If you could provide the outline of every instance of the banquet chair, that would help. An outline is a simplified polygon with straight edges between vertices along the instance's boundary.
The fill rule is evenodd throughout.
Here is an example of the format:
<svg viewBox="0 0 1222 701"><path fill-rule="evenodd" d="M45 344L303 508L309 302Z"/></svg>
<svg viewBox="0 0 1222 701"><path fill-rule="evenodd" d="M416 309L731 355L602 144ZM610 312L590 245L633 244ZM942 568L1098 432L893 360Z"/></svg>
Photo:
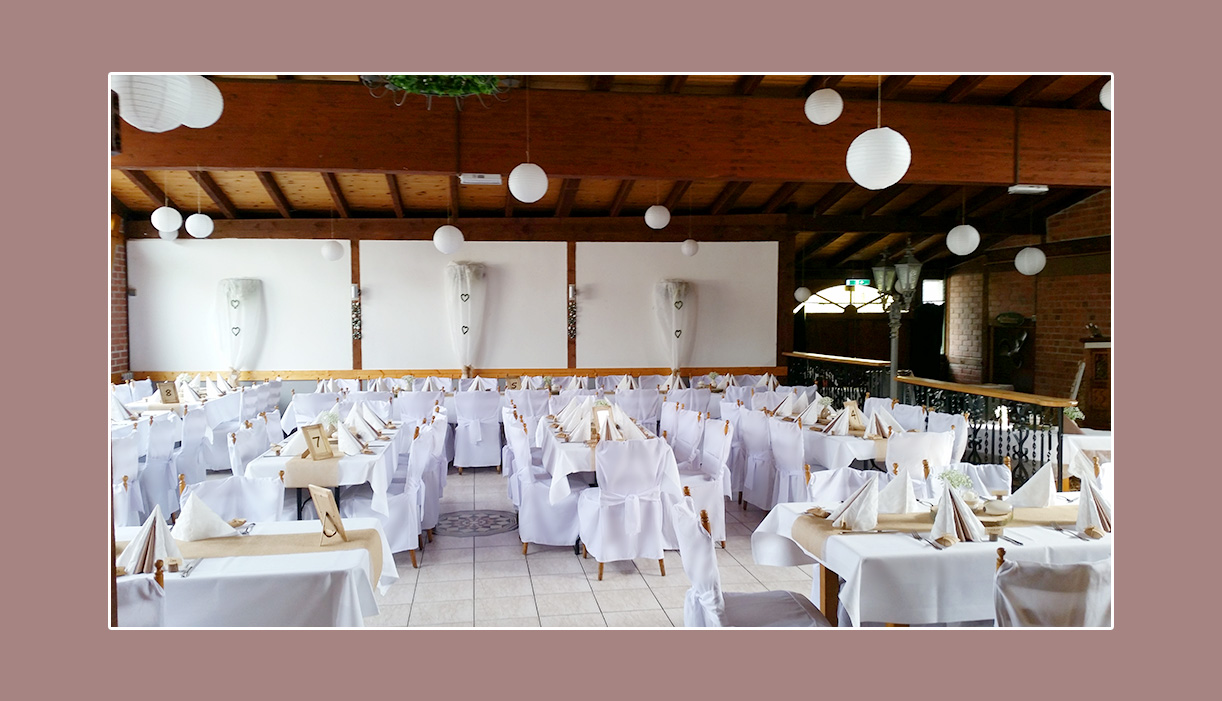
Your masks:
<svg viewBox="0 0 1222 701"><path fill-rule="evenodd" d="M1004 464L975 464L960 462L953 462L944 466L931 466L930 476L926 480L929 495L939 494L941 489L941 482L937 477L944 471L953 469L963 473L970 479L972 484L971 489L979 495L988 496L997 490L1009 495L1012 485L1012 473L1010 467Z"/></svg>
<svg viewBox="0 0 1222 701"><path fill-rule="evenodd" d="M254 459L269 449L271 446L265 424L260 423L247 422L241 426L233 433L228 434L226 445L227 446L231 472L236 476L245 476L247 465Z"/></svg>
<svg viewBox="0 0 1222 701"><path fill-rule="evenodd" d="M259 415L258 419L262 421L267 431L269 442L273 444L278 443L285 438L285 434L282 428L282 421L280 413L278 409L271 409L273 410L263 412Z"/></svg>
<svg viewBox="0 0 1222 701"><path fill-rule="evenodd" d="M756 389L752 386L743 386L728 386L723 393L724 400L728 400L735 403L741 402L751 408L751 398Z"/></svg>
<svg viewBox="0 0 1222 701"><path fill-rule="evenodd" d="M700 472L701 448L707 417L703 412L681 409L676 412L674 430L669 436L668 443L671 447L681 473L685 470L692 470Z"/></svg>
<svg viewBox="0 0 1222 701"><path fill-rule="evenodd" d="M885 464L894 477L905 476L913 481L914 491L918 499L931 497L925 472L926 463L932 468L949 464L953 448L954 434L950 432L924 432L910 433L892 433L887 440Z"/></svg>
<svg viewBox="0 0 1222 701"><path fill-rule="evenodd" d="M629 376L628 375L600 375L595 378L595 388L603 392L613 392L624 378Z"/></svg>
<svg viewBox="0 0 1222 701"><path fill-rule="evenodd" d="M443 496L449 462L447 456L447 439L453 435L443 414L435 413L426 424L432 429L428 434L430 440L419 445L421 451L427 454L427 465L421 478L425 488L424 508L421 526L427 533L430 543L433 535L433 530L439 522L440 512L440 501ZM409 451L408 458L409 469L411 456ZM418 442L413 439L413 446Z"/></svg>
<svg viewBox="0 0 1222 701"><path fill-rule="evenodd" d="M164 576L160 571L155 574L128 574L116 578L115 604L117 611L117 626L122 627L161 627L165 626L166 608L166 600L163 581L158 581L158 575Z"/></svg>
<svg viewBox="0 0 1222 701"><path fill-rule="evenodd" d="M110 384L111 393L124 405L129 404L135 401L132 395L132 389L130 385L126 383Z"/></svg>
<svg viewBox="0 0 1222 701"><path fill-rule="evenodd" d="M893 403L891 399L887 397L880 397L866 396L861 404L861 411L864 416L869 417L880 408L890 413L892 408Z"/></svg>
<svg viewBox="0 0 1222 701"><path fill-rule="evenodd" d="M712 395L710 388L695 388L672 390L666 394L665 401L673 401L684 405L685 408L695 411L707 413L711 410L710 404Z"/></svg>
<svg viewBox="0 0 1222 701"><path fill-rule="evenodd" d="M968 418L966 414L951 414L933 411L928 413L927 432L937 432L954 431L954 443L951 456L951 462L962 462L967 446L969 430Z"/></svg>
<svg viewBox="0 0 1222 701"><path fill-rule="evenodd" d="M658 435L663 437L669 443L675 432L678 413L680 405L678 403L669 401L663 401L660 412L657 426L658 430Z"/></svg>
<svg viewBox="0 0 1222 701"><path fill-rule="evenodd" d="M658 559L661 575L665 576L664 548L668 545L664 530L664 506L661 500L661 489L669 460L673 460L668 446L657 438L648 440L600 441L594 449L595 464L598 486L582 490L578 500L579 535L583 546L583 555L592 555L599 564L599 581L606 562L643 558Z"/></svg>
<svg viewBox="0 0 1222 701"><path fill-rule="evenodd" d="M732 376L739 387L756 387L763 377L762 375L741 374Z"/></svg>
<svg viewBox="0 0 1222 701"><path fill-rule="evenodd" d="M249 522L283 521L286 515L285 498L285 486L282 477L250 478L240 475L208 480L194 484L180 483L179 501L181 508L193 493L223 520L244 519ZM295 507L289 507L291 513Z"/></svg>
<svg viewBox="0 0 1222 701"><path fill-rule="evenodd" d="M647 389L656 391L660 385L668 379L670 375L641 375L636 378L637 388L642 390Z"/></svg>
<svg viewBox="0 0 1222 701"><path fill-rule="evenodd" d="M731 495L731 477L729 462L734 436L734 428L729 420L710 420L706 419L700 447L700 458L686 469L681 464L679 471L680 483L698 508L708 513L710 517L710 533L715 541L719 541L724 549L726 540L725 517L725 499Z"/></svg>
<svg viewBox="0 0 1222 701"><path fill-rule="evenodd" d="M208 439L205 443L205 463L208 470L215 471L229 470L229 464L226 444L227 434L234 432L239 425L240 399L239 393L231 393L214 399L210 399L203 404L208 426Z"/></svg>
<svg viewBox="0 0 1222 701"><path fill-rule="evenodd" d="M501 446L499 413L501 398L497 392L459 392L454 395L455 410L457 417L454 464L461 475L464 467L496 467L500 470Z"/></svg>
<svg viewBox="0 0 1222 701"><path fill-rule="evenodd" d="M207 478L207 473L204 453L208 427L204 409L200 407L187 407L181 422L181 444L172 454L171 475L183 474L189 483L201 482ZM164 513L170 513L175 509L170 509Z"/></svg>
<svg viewBox="0 0 1222 701"><path fill-rule="evenodd" d="M662 396L654 389L638 389L615 393L614 402L631 418L651 433L657 433L662 404Z"/></svg>
<svg viewBox="0 0 1222 701"><path fill-rule="evenodd" d="M357 392L361 391L361 384L359 379L336 379L333 381L334 385L334 391L339 392Z"/></svg>
<svg viewBox="0 0 1222 701"><path fill-rule="evenodd" d="M460 378L458 381L458 391L499 391L499 381L493 378L484 378L479 376L471 378Z"/></svg>
<svg viewBox="0 0 1222 701"><path fill-rule="evenodd" d="M525 417L528 423L533 425L532 420L537 424L537 419L550 413L549 403L550 393L547 389L525 390L506 390L504 394L507 403L512 403L513 409L517 411L519 415Z"/></svg>
<svg viewBox="0 0 1222 701"><path fill-rule="evenodd" d="M1056 564L1005 559L1005 549L998 547L998 562L994 583L995 625L999 627L1110 627L1112 623L1112 558L1091 562Z"/></svg>
<svg viewBox="0 0 1222 701"><path fill-rule="evenodd" d="M129 383L131 390L131 395L132 401L138 401L149 397L157 393L157 389L151 379L146 378L141 380L136 380Z"/></svg>
<svg viewBox="0 0 1222 701"><path fill-rule="evenodd" d="M742 438L743 490L743 510L750 504L767 512L774 506L776 479L769 427L769 417L761 411L751 411L743 410L739 412L738 427Z"/></svg>
<svg viewBox="0 0 1222 701"><path fill-rule="evenodd" d="M434 441L435 427L426 424L413 433L413 444L420 445L409 452L408 468L402 481L392 481L386 495L388 514L381 514L372 509L373 490L369 483L341 488L340 513L342 518L376 518L380 521L392 553L409 551L412 566L417 567L416 551L421 545L426 495L425 474L431 467L431 446Z"/></svg>
<svg viewBox="0 0 1222 701"><path fill-rule="evenodd" d="M246 388L239 391L240 404L239 417L240 421L248 421L252 420L262 411L266 403L266 396L267 390L262 386L255 386L257 387Z"/></svg>
<svg viewBox="0 0 1222 701"><path fill-rule="evenodd" d="M414 424L430 419L435 406L441 406L444 399L444 391L414 391L412 392L401 392L391 400L393 413L397 420L409 424Z"/></svg>
<svg viewBox="0 0 1222 701"><path fill-rule="evenodd" d="M578 501L583 490L589 486L575 474L556 477L550 476L540 461L539 449L531 447L532 432L526 423L506 424L506 440L515 462L511 491L517 496L519 536L523 546L523 555L527 554L529 544L572 547L579 539ZM571 493L558 503L550 503L550 493L553 479L568 479Z"/></svg>
<svg viewBox="0 0 1222 701"><path fill-rule="evenodd" d="M925 407L917 405L911 405L895 402L889 407L885 407L906 431L922 432L927 431L927 421L928 413ZM865 413L867 417L871 414Z"/></svg>
<svg viewBox="0 0 1222 701"><path fill-rule="evenodd" d="M113 506L115 527L143 525L143 511L144 500L139 481L140 469L138 458L137 436L134 431L121 435L111 434L111 465Z"/></svg>
<svg viewBox="0 0 1222 701"><path fill-rule="evenodd" d="M425 380L427 385L431 387L433 391L454 392L454 379L449 377L428 376ZM415 388L415 383L413 383L415 389L419 391L424 389L424 385Z"/></svg>
<svg viewBox="0 0 1222 701"><path fill-rule="evenodd" d="M267 389L263 411L269 413L274 410L278 410L280 404L282 388L282 380L272 380L266 383Z"/></svg>
<svg viewBox="0 0 1222 701"><path fill-rule="evenodd" d="M739 427L739 419L742 408L735 402L722 399L719 406L721 418L730 422L732 438L728 462L730 474L729 495L732 499L737 493L737 503L741 505L745 470L745 452L743 448L741 433Z"/></svg>
<svg viewBox="0 0 1222 701"><path fill-rule="evenodd" d="M154 507L160 505L162 514L168 515L176 510L177 502L176 486L177 482L173 466L176 425L178 421L170 414L163 414L149 421L148 446L144 467L140 472L139 480L144 502L142 513L151 513Z"/></svg>
<svg viewBox="0 0 1222 701"><path fill-rule="evenodd" d="M298 428L312 424L319 413L334 410L338 412L343 403L341 395L335 392L316 393L299 393L294 395L291 407L296 417L296 424ZM343 418L342 412L339 418Z"/></svg>
<svg viewBox="0 0 1222 701"><path fill-rule="evenodd" d="M807 500L823 505L834 505L844 501L871 478L877 478L879 488L885 487L894 477L890 472L881 472L873 470L860 470L849 466L840 468L812 471L807 486Z"/></svg>
<svg viewBox="0 0 1222 701"><path fill-rule="evenodd" d="M722 590L716 555L709 529L708 513L701 509L698 513L691 497L676 499L668 496L671 516L678 542L683 569L691 583L684 600L684 627L832 627L810 599L801 594L787 590L737 593L727 593Z"/></svg>
<svg viewBox="0 0 1222 701"><path fill-rule="evenodd" d="M772 505L805 500L806 474L804 451L803 430L797 421L787 421L774 417L768 417L768 423L775 476L775 484L772 499Z"/></svg>
<svg viewBox="0 0 1222 701"><path fill-rule="evenodd" d="M766 410L774 413L777 409L788 396L794 393L792 388L780 388L776 390L761 390L757 389L751 396L749 405L752 410Z"/></svg>

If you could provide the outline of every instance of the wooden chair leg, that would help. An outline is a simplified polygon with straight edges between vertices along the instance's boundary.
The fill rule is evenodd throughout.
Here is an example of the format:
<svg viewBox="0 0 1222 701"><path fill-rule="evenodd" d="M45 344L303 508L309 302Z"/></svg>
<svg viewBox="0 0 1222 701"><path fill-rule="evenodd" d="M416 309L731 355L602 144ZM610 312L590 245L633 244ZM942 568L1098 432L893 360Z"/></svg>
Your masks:
<svg viewBox="0 0 1222 701"><path fill-rule="evenodd" d="M410 550L409 553L411 561L413 568L418 568L416 557L416 554L414 550Z"/></svg>
<svg viewBox="0 0 1222 701"><path fill-rule="evenodd" d="M603 577L603 563L599 561L598 566L598 581L602 581Z"/></svg>
<svg viewBox="0 0 1222 701"><path fill-rule="evenodd" d="M666 573L665 568L664 559L659 559L659 563L661 574L664 577Z"/></svg>
<svg viewBox="0 0 1222 701"><path fill-rule="evenodd" d="M585 544L586 543L582 543L582 555L583 559L588 559L588 551Z"/></svg>
<svg viewBox="0 0 1222 701"><path fill-rule="evenodd" d="M523 555L527 554L528 547L528 543L527 542L523 542L522 551Z"/></svg>
<svg viewBox="0 0 1222 701"><path fill-rule="evenodd" d="M740 491L738 493L737 501L740 506L743 502L743 493L744 492Z"/></svg>
<svg viewBox="0 0 1222 701"><path fill-rule="evenodd" d="M498 474L502 473L502 465L498 464L496 467L497 472Z"/></svg>
<svg viewBox="0 0 1222 701"><path fill-rule="evenodd" d="M434 529L430 528L431 529L427 529L427 540L429 543L433 542L434 533Z"/></svg>
<svg viewBox="0 0 1222 701"><path fill-rule="evenodd" d="M463 474L463 468L461 467L456 466L457 468L458 474L461 475Z"/></svg>
<svg viewBox="0 0 1222 701"><path fill-rule="evenodd" d="M720 541L720 542L722 549L725 549L726 547L726 541L724 540Z"/></svg>

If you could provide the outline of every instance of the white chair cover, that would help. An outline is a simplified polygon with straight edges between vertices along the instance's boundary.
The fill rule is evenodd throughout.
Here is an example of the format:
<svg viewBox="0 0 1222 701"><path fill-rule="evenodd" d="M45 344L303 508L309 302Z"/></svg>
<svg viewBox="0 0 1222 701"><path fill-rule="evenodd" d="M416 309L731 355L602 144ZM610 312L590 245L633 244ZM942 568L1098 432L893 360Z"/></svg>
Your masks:
<svg viewBox="0 0 1222 701"><path fill-rule="evenodd" d="M615 392L614 401L626 414L652 433L658 433L658 427L662 406L662 396L654 389L638 389Z"/></svg>
<svg viewBox="0 0 1222 701"><path fill-rule="evenodd" d="M595 379L595 388L604 392L611 392L615 391L618 385L627 377L631 383L630 375L620 375L598 376Z"/></svg>
<svg viewBox="0 0 1222 701"><path fill-rule="evenodd" d="M133 380L130 384L132 401L138 401L149 397L157 393L156 387L151 379Z"/></svg>
<svg viewBox="0 0 1222 701"><path fill-rule="evenodd" d="M743 447L741 432L739 427L740 407L734 402L724 399L720 403L720 417L731 422L731 434L733 438L730 450L729 465L731 479L729 487L731 493L742 493L745 474L745 459L746 453Z"/></svg>
<svg viewBox="0 0 1222 701"><path fill-rule="evenodd" d="M885 468L894 476L906 476L913 481L913 486L918 499L929 499L934 492L929 492L924 471L924 464L926 460L933 475L933 468L950 464L953 447L954 435L950 432L893 433L887 440Z"/></svg>
<svg viewBox="0 0 1222 701"><path fill-rule="evenodd" d="M731 495L731 474L729 468L729 460L734 438L734 429L728 420L706 420L704 422L700 459L696 464L698 471L680 471L681 485L689 490L696 507L708 511L712 538L723 543L726 539L725 518L725 499Z"/></svg>
<svg viewBox="0 0 1222 701"><path fill-rule="evenodd" d="M499 415L501 398L499 394L490 392L459 392L454 395L455 410L457 417L454 463L456 467L483 467L500 465L501 456L500 419Z"/></svg>
<svg viewBox="0 0 1222 701"><path fill-rule="evenodd" d="M424 509L421 527L425 529L433 529L439 521L440 509L440 500L444 495L448 466L447 441L454 436L443 415L434 414L428 425L433 429L427 434L430 440L420 444L421 451L428 454L428 464L423 473L422 480L425 486Z"/></svg>
<svg viewBox="0 0 1222 701"><path fill-rule="evenodd" d="M893 407L889 407L888 410L895 419L904 427L905 431L913 431L922 432L927 430L927 413L924 407L920 406L901 404L897 403ZM865 412L868 417L869 412Z"/></svg>
<svg viewBox="0 0 1222 701"><path fill-rule="evenodd" d="M736 404L740 401L749 408L752 408L752 402L751 398L755 390L754 386L745 386L734 385L726 387L723 398Z"/></svg>
<svg viewBox="0 0 1222 701"><path fill-rule="evenodd" d="M132 395L132 388L129 383L122 383L118 384L111 384L110 387L111 394L123 405L129 404L135 401Z"/></svg>
<svg viewBox="0 0 1222 701"><path fill-rule="evenodd" d="M637 558L662 559L667 542L664 533L664 511L661 499L661 489L668 463L673 460L668 446L661 439L602 441L595 447L595 464L599 487L587 489L581 492L578 502L580 536L590 555L601 563Z"/></svg>
<svg viewBox="0 0 1222 701"><path fill-rule="evenodd" d="M111 435L111 462L114 520L117 527L142 525L144 518L144 500L139 480L140 472L140 465L138 461L138 437L133 431L122 435ZM123 476L127 477L125 489Z"/></svg>
<svg viewBox="0 0 1222 701"><path fill-rule="evenodd" d="M1112 559L1086 563L1052 564L1012 560L1008 553L1006 559L995 573L995 623L999 627L1110 627L1112 623Z"/></svg>
<svg viewBox="0 0 1222 701"><path fill-rule="evenodd" d="M173 452L172 473L176 475L181 474L187 484L203 481L207 477L207 470L205 460L205 442L209 437L205 410L201 407L189 407L184 414L181 423L182 431L181 446ZM165 512L171 513L173 509Z"/></svg>
<svg viewBox="0 0 1222 701"><path fill-rule="evenodd" d="M333 381L334 388L330 391L340 392L355 393L361 391L361 383L359 379L334 379Z"/></svg>
<svg viewBox="0 0 1222 701"><path fill-rule="evenodd" d="M372 509L373 488L367 483L341 489L340 512L343 518L372 517L379 519L392 552L400 552L418 549L423 526L426 494L424 475L431 467L433 435L435 429L430 425L421 426L419 435L414 432L413 449L409 452L408 465L403 481L392 481L387 494L387 514L380 513Z"/></svg>
<svg viewBox="0 0 1222 701"><path fill-rule="evenodd" d="M701 449L706 421L705 415L697 411L683 409L676 412L674 430L668 441L672 448L680 473L687 472L700 472Z"/></svg>
<svg viewBox="0 0 1222 701"><path fill-rule="evenodd" d="M939 432L954 431L954 444L951 456L951 462L961 462L966 451L968 436L968 418L962 414L948 414L934 411L928 414L927 428L928 432Z"/></svg>
<svg viewBox="0 0 1222 701"><path fill-rule="evenodd" d="M282 384L282 380L277 379L266 382L267 388L266 402L263 411L270 412L279 408L281 400Z"/></svg>
<svg viewBox="0 0 1222 701"><path fill-rule="evenodd" d="M203 403L209 430L209 439L205 444L205 462L208 470L228 470L229 464L226 443L227 434L235 431L238 426L241 407L241 396L237 393L231 393L220 397L211 399Z"/></svg>
<svg viewBox="0 0 1222 701"><path fill-rule="evenodd" d="M257 418L261 420L267 431L270 443L278 443L284 439L285 435L282 428L282 419L278 409L274 409L263 413Z"/></svg>
<svg viewBox="0 0 1222 701"><path fill-rule="evenodd" d="M188 484L180 496L180 506L184 505L192 493L196 495L223 520L228 521L236 518L254 522L278 521L285 519L285 489L283 481L279 477L257 478L248 478L241 476L231 476L217 479L210 479L194 484Z"/></svg>
<svg viewBox="0 0 1222 701"><path fill-rule="evenodd" d="M116 578L116 593L117 623L119 627L161 627L165 625L166 609L166 600L164 588L156 582L154 574L130 574Z"/></svg>
<svg viewBox="0 0 1222 701"><path fill-rule="evenodd" d="M512 402L515 409L520 416L526 417L529 424L537 423L537 418L547 415L550 411L549 407L550 393L547 389L524 389L520 390L507 390L503 393L507 402Z"/></svg>
<svg viewBox="0 0 1222 701"><path fill-rule="evenodd" d="M669 442L675 433L678 411L678 404L674 402L663 401L659 419L657 426L658 429L657 434L665 438Z"/></svg>
<svg viewBox="0 0 1222 701"><path fill-rule="evenodd" d="M739 435L742 439L743 461L743 500L765 511L770 510L775 504L775 484L776 480L769 428L769 418L761 411L740 411L738 422Z"/></svg>
<svg viewBox="0 0 1222 701"><path fill-rule="evenodd" d="M294 396L291 407L296 417L296 427L311 425L320 413L334 410L340 413L341 420L346 412L342 411L343 403L340 393L335 392L326 392L322 393L299 393Z"/></svg>
<svg viewBox="0 0 1222 701"><path fill-rule="evenodd" d="M989 496L995 491L1003 491L1007 494L1011 493L1012 483L1012 474L1009 468L1002 464L975 464L959 462L940 467L931 467L930 477L927 486L930 495L938 493L941 488L941 481L937 476L947 469L954 469L967 475L972 482L971 489L979 495Z"/></svg>
<svg viewBox="0 0 1222 701"><path fill-rule="evenodd" d="M139 479L144 503L142 513L151 513L154 507L160 505L162 513L168 515L177 509L177 479L173 467L174 447L176 440L175 434L178 422L171 413L155 417L149 429L149 445L144 467L141 471Z"/></svg>
<svg viewBox="0 0 1222 701"><path fill-rule="evenodd" d="M872 470L860 470L849 467L812 472L810 482L807 486L808 500L823 505L835 505L846 500L870 479L876 476L880 490L895 477L889 473L882 473Z"/></svg>
<svg viewBox="0 0 1222 701"><path fill-rule="evenodd" d="M551 478L541 463L538 449L531 449L531 430L520 423L515 426L506 425L506 439L515 463L511 492L518 497L518 529L521 542L555 546L573 546L579 538L578 502L581 492L589 486L574 474L556 478L569 480L570 493L556 504L550 502Z"/></svg>
<svg viewBox="0 0 1222 701"><path fill-rule="evenodd" d="M772 447L773 464L776 473L774 490L771 505L805 500L805 480L803 431L796 421L786 421L773 417L768 419L769 434Z"/></svg>
<svg viewBox="0 0 1222 701"><path fill-rule="evenodd" d="M410 424L416 424L422 421L427 421L432 415L436 406L443 406L444 398L444 391L424 391L400 392L398 396L392 399L392 410L397 420Z"/></svg>
<svg viewBox="0 0 1222 701"><path fill-rule="evenodd" d="M868 417L872 415L877 409L883 409L890 413L892 406L892 399L885 397L866 397L861 404L861 410L863 414Z"/></svg>
<svg viewBox="0 0 1222 701"><path fill-rule="evenodd" d="M636 385L638 389L642 389L657 390L663 382L669 379L670 375L640 375L637 379Z"/></svg>

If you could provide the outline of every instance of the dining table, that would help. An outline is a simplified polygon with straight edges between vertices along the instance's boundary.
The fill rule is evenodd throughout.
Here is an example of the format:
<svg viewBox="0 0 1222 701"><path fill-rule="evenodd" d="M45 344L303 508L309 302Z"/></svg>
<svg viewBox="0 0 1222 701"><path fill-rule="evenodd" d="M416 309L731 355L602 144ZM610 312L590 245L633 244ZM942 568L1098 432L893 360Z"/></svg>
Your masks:
<svg viewBox="0 0 1222 701"><path fill-rule="evenodd" d="M549 503L558 504L572 493L567 475L581 473L596 473L594 443L589 441L569 440L553 425L551 417L542 417L539 422L534 436L537 447L541 448L542 464L551 477ZM677 463L671 450L666 450L668 458L663 478L662 491L677 496L683 495ZM664 440L641 428L646 440Z"/></svg>
<svg viewBox="0 0 1222 701"><path fill-rule="evenodd" d="M399 575L380 521L375 518L344 518L344 528L353 540L358 534L373 532L366 544L380 552L380 558L371 557L370 550L357 543L347 543L345 550L334 544L322 544L322 524L319 520L266 522L252 524L248 534L178 543L185 560L177 572L164 571L164 627L361 627L365 617L379 613L373 587L384 595ZM259 536L295 536L309 544L276 554L246 554ZM115 528L115 541L122 545L137 536L140 526ZM206 547L206 557L191 557L191 546ZM318 540L306 536L317 532Z"/></svg>
<svg viewBox="0 0 1222 701"><path fill-rule="evenodd" d="M1005 548L1005 559L1053 564L1103 560L1112 556L1113 535L1109 532L1099 539L1074 536L1078 493L1060 492L1054 496L1054 506L1040 509L1015 508L1013 521L1001 532L1007 540L958 543L939 549L926 538L933 523L933 513L880 515L877 530L898 532L847 532L832 528L829 522L806 513L816 506L828 509L836 505L811 502L782 503L774 507L752 534L752 553L755 564L778 566L815 565L811 595L830 622L836 623L841 606L850 626L885 624L922 625L988 621L994 618L993 582L999 548Z"/></svg>

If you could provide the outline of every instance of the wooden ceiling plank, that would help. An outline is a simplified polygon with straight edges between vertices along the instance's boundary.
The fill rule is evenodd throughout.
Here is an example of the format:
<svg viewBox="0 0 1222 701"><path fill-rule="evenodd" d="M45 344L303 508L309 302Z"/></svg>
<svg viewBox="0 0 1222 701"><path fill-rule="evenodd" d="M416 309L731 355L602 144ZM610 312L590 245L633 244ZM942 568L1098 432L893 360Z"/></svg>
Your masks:
<svg viewBox="0 0 1222 701"><path fill-rule="evenodd" d="M919 216L924 214L943 202L963 188L951 185L943 185L936 188L909 207L905 210L905 214L910 215Z"/></svg>
<svg viewBox="0 0 1222 701"><path fill-rule="evenodd" d="M117 214L126 220L131 217L132 211L120 200L113 194L111 196L111 207L112 213Z"/></svg>
<svg viewBox="0 0 1222 701"><path fill-rule="evenodd" d="M687 75L670 75L667 79L664 89L664 92L670 94L676 94L680 92L688 77Z"/></svg>
<svg viewBox="0 0 1222 701"><path fill-rule="evenodd" d="M860 213L864 217L868 217L873 215L905 192L910 186L903 184L897 184L883 190L872 198L864 205Z"/></svg>
<svg viewBox="0 0 1222 701"><path fill-rule="evenodd" d="M913 80L915 76L911 75L892 75L883 81L881 88L881 95L882 99L894 99L904 87Z"/></svg>
<svg viewBox="0 0 1222 701"><path fill-rule="evenodd" d="M460 184L458 175L453 175L448 178L448 200L450 215L454 218L460 217L459 196L459 186Z"/></svg>
<svg viewBox="0 0 1222 701"><path fill-rule="evenodd" d="M276 182L272 173L265 171L256 171L256 175L275 205L281 216L287 219L292 217L292 209L289 202L277 182Z"/></svg>
<svg viewBox="0 0 1222 701"><path fill-rule="evenodd" d="M335 206L341 217L348 218L352 215L337 180L336 175L332 172L325 171L320 173L329 192Z"/></svg>
<svg viewBox="0 0 1222 701"><path fill-rule="evenodd" d="M571 211L581 180L574 178L563 179L560 194L554 216L560 218L568 217Z"/></svg>
<svg viewBox="0 0 1222 701"><path fill-rule="evenodd" d="M618 217L623 206L636 181L634 180L622 180L612 201L609 213L609 217Z"/></svg>
<svg viewBox="0 0 1222 701"><path fill-rule="evenodd" d="M788 202L801 186L801 182L790 181L782 184L778 188L764 205L762 209L762 213L772 213Z"/></svg>
<svg viewBox="0 0 1222 701"><path fill-rule="evenodd" d="M765 76L763 75L744 75L739 80L736 86L736 90L737 94L747 96L752 95L759 86Z"/></svg>
<svg viewBox="0 0 1222 701"><path fill-rule="evenodd" d="M615 75L599 75L593 77L592 84L592 90L597 91L609 91L615 78Z"/></svg>
<svg viewBox="0 0 1222 701"><path fill-rule="evenodd" d="M168 206L181 211L182 209L177 203L167 197L164 191L152 181L148 174L141 170L123 170L124 174L154 203L154 207Z"/></svg>
<svg viewBox="0 0 1222 701"><path fill-rule="evenodd" d="M822 215L854 189L855 185L851 183L839 183L834 186L814 205L813 212L816 215Z"/></svg>
<svg viewBox="0 0 1222 701"><path fill-rule="evenodd" d="M844 77L839 75L812 75L800 89L800 96L804 99L817 90L825 88L833 88Z"/></svg>
<svg viewBox="0 0 1222 701"><path fill-rule="evenodd" d="M797 252L796 256L799 260L799 265L804 264L816 256L817 253L831 243L839 239L844 234L840 232L829 232L827 233L819 233L812 237L803 248Z"/></svg>
<svg viewBox="0 0 1222 701"><path fill-rule="evenodd" d="M967 216L971 216L978 211L994 204L997 200L1009 197L1008 188L1004 186L998 186L987 188L973 197L967 200L965 209Z"/></svg>
<svg viewBox="0 0 1222 701"><path fill-rule="evenodd" d="M1100 92L1104 86L1111 78L1110 76L1101 76L1086 87L1071 97L1063 103L1063 106L1073 109L1083 109L1092 107L1099 103L1099 96Z"/></svg>
<svg viewBox="0 0 1222 701"><path fill-rule="evenodd" d="M957 103L964 99L969 93L987 79L988 75L963 75L958 78L937 97L935 101L951 104Z"/></svg>
<svg viewBox="0 0 1222 701"><path fill-rule="evenodd" d="M205 171L187 171L205 193L221 211L225 218L232 219L238 218L238 212L228 197L209 174Z"/></svg>
<svg viewBox="0 0 1222 701"><path fill-rule="evenodd" d="M751 185L751 182L729 182L720 192L710 207L710 215L719 215L724 214L729 211Z"/></svg>
<svg viewBox="0 0 1222 701"><path fill-rule="evenodd" d="M1006 96L1005 103L1014 106L1021 106L1026 104L1043 90L1059 79L1060 75L1035 75L1027 79Z"/></svg>
<svg viewBox="0 0 1222 701"><path fill-rule="evenodd" d="M681 199L691 186L692 180L680 180L675 183L667 197L664 203L668 210L673 212Z"/></svg>
<svg viewBox="0 0 1222 701"><path fill-rule="evenodd" d="M404 218L404 206L398 180L395 174L387 173L386 178L389 192L396 217L399 218Z"/></svg>
<svg viewBox="0 0 1222 701"><path fill-rule="evenodd" d="M889 233L875 233L871 234L863 234L857 239L833 258L828 261L828 266L833 268L841 266L851 258L886 238L892 234Z"/></svg>

